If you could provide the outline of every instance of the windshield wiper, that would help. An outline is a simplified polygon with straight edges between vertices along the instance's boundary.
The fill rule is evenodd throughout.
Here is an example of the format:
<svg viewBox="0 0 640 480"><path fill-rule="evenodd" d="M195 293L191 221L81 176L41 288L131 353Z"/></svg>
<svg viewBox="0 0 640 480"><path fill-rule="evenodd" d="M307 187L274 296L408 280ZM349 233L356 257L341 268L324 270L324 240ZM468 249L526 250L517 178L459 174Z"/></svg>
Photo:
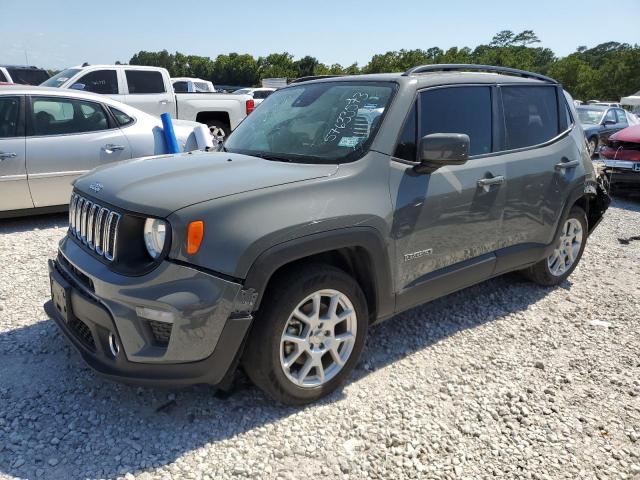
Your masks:
<svg viewBox="0 0 640 480"><path fill-rule="evenodd" d="M253 152L249 155L261 158L266 160L275 161L292 162L293 160L291 158L264 152Z"/></svg>

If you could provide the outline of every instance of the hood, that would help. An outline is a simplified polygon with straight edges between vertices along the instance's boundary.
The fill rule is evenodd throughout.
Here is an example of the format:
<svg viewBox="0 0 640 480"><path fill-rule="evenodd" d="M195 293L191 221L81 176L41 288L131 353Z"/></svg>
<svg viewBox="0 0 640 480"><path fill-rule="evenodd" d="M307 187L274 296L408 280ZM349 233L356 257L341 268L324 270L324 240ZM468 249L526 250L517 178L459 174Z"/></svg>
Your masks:
<svg viewBox="0 0 640 480"><path fill-rule="evenodd" d="M150 157L122 161L100 167L78 178L74 183L76 189L98 200L129 211L161 217L165 217L179 209L200 202L275 186L330 176L338 170L336 165L313 165L271 161L246 155L218 152L214 153L194 152L182 154Z"/></svg>
<svg viewBox="0 0 640 480"><path fill-rule="evenodd" d="M628 127L610 136L610 140L622 142L640 143L640 125Z"/></svg>

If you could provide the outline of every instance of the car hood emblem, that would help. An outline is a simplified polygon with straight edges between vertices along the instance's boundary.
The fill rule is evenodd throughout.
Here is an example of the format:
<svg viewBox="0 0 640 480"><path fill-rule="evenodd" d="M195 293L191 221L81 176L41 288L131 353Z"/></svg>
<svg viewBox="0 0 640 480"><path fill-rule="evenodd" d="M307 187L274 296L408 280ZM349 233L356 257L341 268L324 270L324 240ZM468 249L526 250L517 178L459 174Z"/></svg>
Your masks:
<svg viewBox="0 0 640 480"><path fill-rule="evenodd" d="M89 188L95 192L99 192L100 191L104 188L103 184L99 183L93 183L91 184L90 184Z"/></svg>

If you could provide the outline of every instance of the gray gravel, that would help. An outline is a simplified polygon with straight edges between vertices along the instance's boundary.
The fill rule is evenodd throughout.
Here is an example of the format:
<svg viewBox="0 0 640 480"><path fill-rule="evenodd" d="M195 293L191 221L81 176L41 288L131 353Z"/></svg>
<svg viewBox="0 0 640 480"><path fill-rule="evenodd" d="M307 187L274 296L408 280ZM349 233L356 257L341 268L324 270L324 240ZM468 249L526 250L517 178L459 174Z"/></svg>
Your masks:
<svg viewBox="0 0 640 480"><path fill-rule="evenodd" d="M640 233L640 202L617 200L588 244L583 260L569 281L555 289L532 286L513 274L496 279L400 315L372 330L359 367L345 389L322 402L303 409L276 407L255 388L244 386L226 400L216 398L210 387L173 391L132 387L106 381L91 373L41 309L48 298L46 259L55 254L56 242L65 233L65 215L0 222L0 478L191 478L195 479L254 478L471 478L640 478L640 240L623 245L617 240Z"/></svg>

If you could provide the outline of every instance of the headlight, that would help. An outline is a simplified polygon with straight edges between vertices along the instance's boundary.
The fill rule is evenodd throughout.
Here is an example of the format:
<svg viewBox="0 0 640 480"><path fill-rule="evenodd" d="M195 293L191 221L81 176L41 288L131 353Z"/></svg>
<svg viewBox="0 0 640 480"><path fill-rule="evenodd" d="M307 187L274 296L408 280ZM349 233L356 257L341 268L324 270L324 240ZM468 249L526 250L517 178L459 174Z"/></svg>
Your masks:
<svg viewBox="0 0 640 480"><path fill-rule="evenodd" d="M148 218L145 222L144 229L144 239L147 250L149 254L153 259L157 259L163 251L166 237L166 231L168 227L166 222L162 220L152 218Z"/></svg>

